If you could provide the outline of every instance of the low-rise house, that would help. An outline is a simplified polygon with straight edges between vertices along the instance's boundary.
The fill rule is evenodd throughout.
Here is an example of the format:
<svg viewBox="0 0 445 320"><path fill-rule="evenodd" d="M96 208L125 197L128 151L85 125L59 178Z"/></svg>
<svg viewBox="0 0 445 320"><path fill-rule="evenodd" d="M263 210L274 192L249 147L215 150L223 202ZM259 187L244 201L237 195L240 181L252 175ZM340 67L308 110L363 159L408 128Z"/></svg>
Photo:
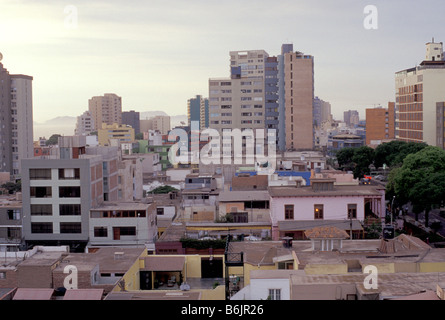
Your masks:
<svg viewBox="0 0 445 320"><path fill-rule="evenodd" d="M156 208L155 204L150 204L130 202L106 202L90 211L90 218L89 222L90 228L90 246L101 246L105 245L124 246L148 246L152 247L157 238L156 213Z"/></svg>
<svg viewBox="0 0 445 320"><path fill-rule="evenodd" d="M314 227L318 226L335 225L349 233L354 238L363 238L362 222L369 217L380 220L384 218L385 214L384 206L385 204L384 189L378 186L362 185L335 185L335 179L312 179L310 187L269 187L272 229L272 238L277 241L282 237L287 236L296 239L306 239L303 232L309 228L308 222Z"/></svg>

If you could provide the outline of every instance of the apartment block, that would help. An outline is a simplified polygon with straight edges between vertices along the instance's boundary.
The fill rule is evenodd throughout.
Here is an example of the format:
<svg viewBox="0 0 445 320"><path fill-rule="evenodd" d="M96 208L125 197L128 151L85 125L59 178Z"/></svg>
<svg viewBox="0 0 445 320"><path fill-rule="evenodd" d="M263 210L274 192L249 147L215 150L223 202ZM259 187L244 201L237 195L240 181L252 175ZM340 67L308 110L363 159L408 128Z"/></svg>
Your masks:
<svg viewBox="0 0 445 320"><path fill-rule="evenodd" d="M438 102L436 105L436 146L437 146L445 150L445 102Z"/></svg>
<svg viewBox="0 0 445 320"><path fill-rule="evenodd" d="M395 102L389 102L387 108L370 108L366 109L366 145L371 146L375 146L380 144L383 142L391 140L395 138Z"/></svg>
<svg viewBox="0 0 445 320"><path fill-rule="evenodd" d="M313 113L314 87L314 56L306 55L300 52L288 52L284 54L284 90L286 145L286 150L309 150L313 149L314 143Z"/></svg>
<svg viewBox="0 0 445 320"><path fill-rule="evenodd" d="M209 128L209 102L208 98L204 98L200 95L196 95L195 97L188 100L187 103L187 112L188 126L191 126L191 122L199 123L199 129Z"/></svg>
<svg viewBox="0 0 445 320"><path fill-rule="evenodd" d="M59 146L52 155L22 160L23 172L22 178L23 208L23 233L27 246L64 244L70 246L72 250L82 250L87 244L89 237L89 209L99 206L106 200L117 200L117 148L110 148L107 153L103 150L85 150L85 136L75 136L73 137L60 137Z"/></svg>
<svg viewBox="0 0 445 320"><path fill-rule="evenodd" d="M140 112L137 112L133 110L129 111L126 111L122 112L122 124L131 126L134 130L136 135L137 134L141 132L140 127Z"/></svg>
<svg viewBox="0 0 445 320"><path fill-rule="evenodd" d="M13 178L19 178L21 173L20 160L26 158L33 156L33 144L32 83L33 77L20 74L14 75L9 73L0 62L0 134L2 138L0 141L0 172L9 172Z"/></svg>
<svg viewBox="0 0 445 320"><path fill-rule="evenodd" d="M107 93L102 96L96 96L89 99L89 110L94 120L95 125L97 130L102 127L102 123L109 125L116 123L121 126L122 122L122 98L114 93Z"/></svg>
<svg viewBox="0 0 445 320"><path fill-rule="evenodd" d="M141 132L147 132L151 130L157 131L164 135L168 134L171 129L171 121L170 116L156 116L149 119L144 119L140 120L140 128Z"/></svg>
<svg viewBox="0 0 445 320"><path fill-rule="evenodd" d="M359 112L356 110L347 110L349 111L344 111L344 121L346 124L346 126L351 127L358 125L360 120L359 116Z"/></svg>
<svg viewBox="0 0 445 320"><path fill-rule="evenodd" d="M77 135L88 135L92 132L96 131L97 129L95 125L94 120L90 111L85 111L83 114L77 117L77 120L74 134Z"/></svg>
<svg viewBox="0 0 445 320"><path fill-rule="evenodd" d="M22 225L22 217L23 219L22 210L21 193L17 193L17 194L0 199L0 252L5 251L17 251L19 247L23 244Z"/></svg>
<svg viewBox="0 0 445 320"><path fill-rule="evenodd" d="M443 43L436 43L434 41L426 43L426 53L425 60L421 62L418 66L400 71L395 74L396 106L395 135L396 139L404 141L422 142L436 146L438 133L436 125L437 103L445 101L445 92L444 88L445 78L445 62L443 59Z"/></svg>
<svg viewBox="0 0 445 320"><path fill-rule="evenodd" d="M135 141L135 131L132 127L125 125L119 125L116 123L109 125L102 123L102 127L98 131L98 141L100 146L108 146L112 145L112 140L118 140L122 144L127 143L131 143Z"/></svg>

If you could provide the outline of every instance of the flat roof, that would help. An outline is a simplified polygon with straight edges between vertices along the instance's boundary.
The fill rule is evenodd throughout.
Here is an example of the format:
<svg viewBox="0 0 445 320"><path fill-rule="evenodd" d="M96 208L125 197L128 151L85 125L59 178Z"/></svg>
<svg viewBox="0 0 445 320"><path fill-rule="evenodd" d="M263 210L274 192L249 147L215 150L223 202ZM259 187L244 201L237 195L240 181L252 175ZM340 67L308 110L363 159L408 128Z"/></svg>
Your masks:
<svg viewBox="0 0 445 320"><path fill-rule="evenodd" d="M89 209L92 211L102 211L107 210L105 211L114 210L145 210L150 207L151 204L147 204L139 202L104 202L104 203L99 206L99 207Z"/></svg>
<svg viewBox="0 0 445 320"><path fill-rule="evenodd" d="M269 187L269 192L271 197L313 197L315 196L320 197L327 196L325 197L334 196L375 196L381 197L382 195L375 186L369 185L334 185L333 190L323 191L314 191L312 186L306 186L298 187L292 186L285 186Z"/></svg>
<svg viewBox="0 0 445 320"><path fill-rule="evenodd" d="M102 300L104 289L70 289L66 291L64 295L63 300Z"/></svg>
<svg viewBox="0 0 445 320"><path fill-rule="evenodd" d="M54 289L48 288L18 288L15 294L14 295L13 300L50 300L54 292Z"/></svg>
<svg viewBox="0 0 445 320"><path fill-rule="evenodd" d="M151 291L137 292L112 292L108 294L105 300L201 300L201 292L197 291L168 291L170 292L155 290L149 290Z"/></svg>
<svg viewBox="0 0 445 320"><path fill-rule="evenodd" d="M279 231L305 231L312 228L317 227L329 226L333 226L342 230L351 230L351 221L352 223L352 230L362 230L363 228L360 221L354 219L352 220L286 220L278 221L278 227Z"/></svg>
<svg viewBox="0 0 445 320"><path fill-rule="evenodd" d="M224 191L219 194L219 202L225 202L248 201L266 201L270 200L270 196L269 191L265 190L245 191L240 191L236 190L238 191Z"/></svg>
<svg viewBox="0 0 445 320"><path fill-rule="evenodd" d="M150 256L144 258L145 266L140 270L147 271L181 271L184 269L185 261L185 257L181 256Z"/></svg>

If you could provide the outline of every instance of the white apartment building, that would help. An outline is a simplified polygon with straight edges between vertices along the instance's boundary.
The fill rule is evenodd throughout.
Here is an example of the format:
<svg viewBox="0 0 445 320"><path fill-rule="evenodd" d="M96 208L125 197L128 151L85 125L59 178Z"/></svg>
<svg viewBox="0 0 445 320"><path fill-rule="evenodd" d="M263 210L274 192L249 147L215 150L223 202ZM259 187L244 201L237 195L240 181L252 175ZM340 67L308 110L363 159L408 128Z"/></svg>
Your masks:
<svg viewBox="0 0 445 320"><path fill-rule="evenodd" d="M426 44L426 53L425 60L418 66L400 71L395 74L396 104L395 135L396 139L405 141L424 142L430 145L436 145L438 131L436 127L436 109L437 103L445 101L445 62L443 59L443 43L435 43L434 41Z"/></svg>

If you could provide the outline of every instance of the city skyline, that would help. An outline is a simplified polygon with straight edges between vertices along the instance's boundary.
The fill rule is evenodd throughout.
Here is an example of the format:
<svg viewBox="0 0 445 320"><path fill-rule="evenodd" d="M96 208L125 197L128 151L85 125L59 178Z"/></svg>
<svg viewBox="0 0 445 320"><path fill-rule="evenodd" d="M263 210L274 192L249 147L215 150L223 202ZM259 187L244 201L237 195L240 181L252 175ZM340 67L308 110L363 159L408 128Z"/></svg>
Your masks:
<svg viewBox="0 0 445 320"><path fill-rule="evenodd" d="M88 98L112 92L122 97L122 111L164 110L170 115L186 114L187 100L196 95L208 96L208 79L216 76L229 75L229 52L235 50L265 50L271 55L278 55L281 43L293 43L295 50L314 56L315 95L331 103L333 116L339 120L344 110L357 109L363 118L366 108L387 104L395 99L394 76L396 72L421 62L424 57L424 44L434 38L439 42L443 40L441 34L434 31L440 29L440 2L435 0L427 7L413 1L409 5L399 6L400 1L373 1L378 11L378 30L368 30L362 25L366 16L364 9L369 3L362 1L338 1L334 4L328 1L310 2L277 1L272 4L265 1L238 3L233 1L215 2L195 1L184 3L180 1L160 2L137 1L132 7L117 1L76 2L44 0L37 3L24 0L4 2L0 14L0 28L10 32L0 33L0 42L4 65L15 73L23 73L34 77L34 121L41 122L60 116L78 116L88 109Z"/></svg>

